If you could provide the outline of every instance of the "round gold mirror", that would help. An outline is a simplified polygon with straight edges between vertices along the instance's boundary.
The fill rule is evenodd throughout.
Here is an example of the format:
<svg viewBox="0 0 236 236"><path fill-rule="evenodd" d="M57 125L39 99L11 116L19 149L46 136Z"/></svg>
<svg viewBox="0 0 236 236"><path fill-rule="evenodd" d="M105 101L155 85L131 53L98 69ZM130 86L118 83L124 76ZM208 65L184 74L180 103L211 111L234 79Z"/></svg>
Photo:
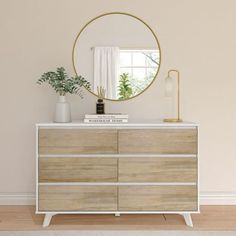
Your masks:
<svg viewBox="0 0 236 236"><path fill-rule="evenodd" d="M130 99L137 96L146 90L153 82L157 76L160 67L161 57L160 45L156 36L152 29L143 21L137 17L127 13L112 12L101 15L89 21L82 29L77 36L74 43L72 56L74 69L77 75L81 75L90 82L91 86L90 92L97 96L100 90L104 91L104 99L119 101Z"/></svg>

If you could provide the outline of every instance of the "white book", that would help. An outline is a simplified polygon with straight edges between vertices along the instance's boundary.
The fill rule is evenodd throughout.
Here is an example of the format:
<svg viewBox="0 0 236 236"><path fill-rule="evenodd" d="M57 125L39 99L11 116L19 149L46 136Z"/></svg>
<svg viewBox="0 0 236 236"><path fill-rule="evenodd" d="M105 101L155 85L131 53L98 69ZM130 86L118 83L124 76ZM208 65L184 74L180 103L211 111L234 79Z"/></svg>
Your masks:
<svg viewBox="0 0 236 236"><path fill-rule="evenodd" d="M85 114L85 119L104 119L102 118L109 119L128 119L128 114L116 113L108 113L106 114Z"/></svg>
<svg viewBox="0 0 236 236"><path fill-rule="evenodd" d="M85 117L84 122L87 123L99 123L103 124L110 123L127 123L128 121L128 119L103 119L105 118L101 119L86 119Z"/></svg>

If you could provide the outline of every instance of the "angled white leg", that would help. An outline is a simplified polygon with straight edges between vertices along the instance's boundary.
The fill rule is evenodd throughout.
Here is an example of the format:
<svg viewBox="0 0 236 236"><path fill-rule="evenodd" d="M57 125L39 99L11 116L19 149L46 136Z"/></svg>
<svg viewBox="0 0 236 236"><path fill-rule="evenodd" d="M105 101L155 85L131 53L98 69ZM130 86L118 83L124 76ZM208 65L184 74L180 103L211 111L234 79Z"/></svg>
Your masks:
<svg viewBox="0 0 236 236"><path fill-rule="evenodd" d="M120 213L115 213L115 216L118 217L120 216Z"/></svg>
<svg viewBox="0 0 236 236"><path fill-rule="evenodd" d="M193 227L192 218L191 219L191 214L187 213L185 213L181 215L184 217L184 218L186 225L190 227Z"/></svg>
<svg viewBox="0 0 236 236"><path fill-rule="evenodd" d="M50 222L52 218L55 214L49 214L51 213L47 214L46 214L44 218L43 225L43 227L45 227L49 226Z"/></svg>

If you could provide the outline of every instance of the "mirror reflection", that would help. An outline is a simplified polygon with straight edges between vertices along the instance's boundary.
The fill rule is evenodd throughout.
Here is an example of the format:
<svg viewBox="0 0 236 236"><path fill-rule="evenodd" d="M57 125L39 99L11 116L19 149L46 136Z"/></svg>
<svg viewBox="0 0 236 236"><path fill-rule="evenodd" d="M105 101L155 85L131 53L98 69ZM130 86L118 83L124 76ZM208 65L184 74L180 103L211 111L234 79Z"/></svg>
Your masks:
<svg viewBox="0 0 236 236"><path fill-rule="evenodd" d="M129 99L141 93L152 83L156 76L160 65L160 48L156 37L151 29L141 20L133 16L122 13L110 13L96 18L89 22L81 31L77 37L74 45L73 54L73 62L76 73L86 78L91 84L91 92L97 95L100 88L105 89L105 98L115 100L124 100Z"/></svg>

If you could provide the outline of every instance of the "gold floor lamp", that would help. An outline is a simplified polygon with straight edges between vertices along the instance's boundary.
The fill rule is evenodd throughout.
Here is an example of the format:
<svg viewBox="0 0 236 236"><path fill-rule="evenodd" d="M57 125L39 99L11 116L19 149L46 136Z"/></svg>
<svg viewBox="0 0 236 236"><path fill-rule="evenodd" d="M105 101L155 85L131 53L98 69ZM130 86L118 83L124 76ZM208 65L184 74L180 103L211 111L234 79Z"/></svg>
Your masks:
<svg viewBox="0 0 236 236"><path fill-rule="evenodd" d="M168 75L165 80L165 85L166 95L169 97L173 90L173 78L171 77L171 73L173 73L173 72L177 74L177 118L169 118L162 120L165 122L182 122L182 119L180 117L180 76L179 76L180 74L178 70L175 70L173 69L168 71Z"/></svg>

